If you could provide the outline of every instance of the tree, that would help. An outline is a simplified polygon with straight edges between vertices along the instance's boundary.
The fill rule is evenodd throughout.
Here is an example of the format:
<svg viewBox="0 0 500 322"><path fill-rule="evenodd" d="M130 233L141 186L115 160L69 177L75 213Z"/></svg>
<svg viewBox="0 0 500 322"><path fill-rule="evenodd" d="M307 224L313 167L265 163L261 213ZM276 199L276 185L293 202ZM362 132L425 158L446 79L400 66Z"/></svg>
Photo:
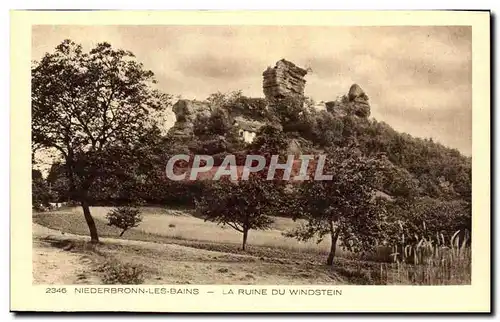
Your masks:
<svg viewBox="0 0 500 322"><path fill-rule="evenodd" d="M32 140L35 148L56 149L62 157L69 184L69 197L80 204L83 209L85 219L88 225L92 242L98 242L98 233L90 209L90 200L89 191L95 182L103 176L111 174L120 168L120 156L115 152L133 149L142 138L158 128L152 115L163 110L170 102L170 97L152 88L155 81L153 72L145 69L141 63L137 62L131 52L113 48L107 43L100 43L88 52L84 52L81 46L69 40L65 40L55 48L54 53L48 53L38 62L33 62L32 71Z"/></svg>
<svg viewBox="0 0 500 322"><path fill-rule="evenodd" d="M50 169L46 180L49 186L55 197L55 202L62 202L67 201L68 197L67 195L69 190L69 185L68 180L66 174L65 166L62 164L57 162L52 164Z"/></svg>
<svg viewBox="0 0 500 322"><path fill-rule="evenodd" d="M388 217L386 229L387 241L393 245L416 245L423 238L438 244L441 242L449 241L454 234L459 230L462 234L466 231L471 232L471 213L470 206L466 201L460 200L441 200L428 197L421 197L410 201L406 200L390 204L387 208L388 212Z"/></svg>
<svg viewBox="0 0 500 322"><path fill-rule="evenodd" d="M324 171L332 176L331 180L312 180L306 181L298 186L291 204L290 208L294 218L304 218L307 222L295 230L284 234L289 237L294 237L300 240L308 240L316 236L319 242L329 234L331 241L330 251L326 263L332 266L339 240L342 246L352 251L359 251L366 250L375 245L381 237L386 214L384 210L385 200L381 197L376 196L374 187L378 180L378 173L380 169L380 162L374 158L365 158L357 149L350 148L335 148L329 151L326 159Z"/></svg>
<svg viewBox="0 0 500 322"><path fill-rule="evenodd" d="M232 104L241 97L242 97L242 93L241 89L236 91L229 92L227 93L223 93L219 91L217 93L213 93L208 96L206 100L210 105L216 108L220 108Z"/></svg>
<svg viewBox="0 0 500 322"><path fill-rule="evenodd" d="M274 182L262 179L258 176L251 174L248 180L241 180L237 182L232 182L226 177L222 177L221 180L215 182L209 187L205 193L196 203L197 212L206 220L211 221L224 226L227 225L243 234L242 249L245 250L248 236L248 232L252 229L268 229L273 222L269 215L274 214L275 209L279 206L279 190Z"/></svg>
<svg viewBox="0 0 500 322"><path fill-rule="evenodd" d="M214 108L209 116L197 116L193 125L193 129L196 139L191 143L190 148L191 151L196 154L214 155L216 165L219 165L225 154L230 153L235 153L242 150L245 145L245 143L238 133L237 128L232 125L232 122L228 112L222 108ZM216 156L222 154L218 157Z"/></svg>
<svg viewBox="0 0 500 322"><path fill-rule="evenodd" d="M112 210L107 214L108 224L110 226L114 226L123 230L120 234L120 237L130 228L138 227L142 220L139 209L132 207L127 206L123 206Z"/></svg>
<svg viewBox="0 0 500 322"><path fill-rule="evenodd" d="M50 206L50 202L52 198L52 195L46 181L44 179L40 170L32 169L32 203L33 209L37 210L41 210Z"/></svg>
<svg viewBox="0 0 500 322"><path fill-rule="evenodd" d="M269 103L270 121L279 123L282 127L284 133L295 133L310 141L313 137L313 130L315 126L315 120L316 112L315 108L308 103L309 99L302 97L289 96L281 99L274 100Z"/></svg>
<svg viewBox="0 0 500 322"><path fill-rule="evenodd" d="M249 154L257 154L266 157L266 159L270 159L270 156L275 155L285 155L288 147L289 142L287 137L280 126L276 124L266 124L260 128L254 140L249 144L248 149Z"/></svg>

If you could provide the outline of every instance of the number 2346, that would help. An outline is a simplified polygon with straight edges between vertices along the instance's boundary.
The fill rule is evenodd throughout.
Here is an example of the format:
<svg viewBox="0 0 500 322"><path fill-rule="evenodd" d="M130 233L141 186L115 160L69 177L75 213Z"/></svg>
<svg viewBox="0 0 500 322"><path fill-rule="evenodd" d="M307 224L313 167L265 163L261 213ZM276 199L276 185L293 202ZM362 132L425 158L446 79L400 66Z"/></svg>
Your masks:
<svg viewBox="0 0 500 322"><path fill-rule="evenodd" d="M46 288L46 293L52 294L61 293L67 293L67 289L65 288L56 288L52 287L50 288Z"/></svg>

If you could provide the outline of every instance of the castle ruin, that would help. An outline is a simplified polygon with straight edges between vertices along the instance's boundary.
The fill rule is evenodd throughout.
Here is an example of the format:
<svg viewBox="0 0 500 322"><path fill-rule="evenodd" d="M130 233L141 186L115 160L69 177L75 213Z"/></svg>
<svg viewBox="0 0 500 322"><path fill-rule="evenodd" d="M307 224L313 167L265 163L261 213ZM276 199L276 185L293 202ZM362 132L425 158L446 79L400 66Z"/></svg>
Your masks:
<svg viewBox="0 0 500 322"><path fill-rule="evenodd" d="M281 98L288 96L304 96L304 91L306 82L304 78L307 73L307 71L284 59L280 59L273 68L269 67L263 72L263 89L265 97L269 100Z"/></svg>
<svg viewBox="0 0 500 322"><path fill-rule="evenodd" d="M308 72L304 69L285 59L278 60L274 67L269 67L262 73L263 81L262 86L265 97L268 102L287 97L304 97L304 93L306 81L304 78ZM180 100L173 106L173 111L176 116L176 121L173 127L169 131L169 136L174 140L178 142L188 142L192 141L194 136L193 129L195 119L199 116L209 116L214 108L208 102L192 100ZM370 114L370 106L368 102L368 97L358 84L353 84L347 94L342 99L338 100L325 102L323 106L329 112L337 116L354 115L361 118L367 118ZM266 110L265 102L264 105L256 109L252 105L246 106L232 107L229 113L233 121L233 126L237 127L240 134L246 142L252 142L259 128L263 126L265 122L257 116L259 109ZM251 100L263 100L261 99L248 99Z"/></svg>

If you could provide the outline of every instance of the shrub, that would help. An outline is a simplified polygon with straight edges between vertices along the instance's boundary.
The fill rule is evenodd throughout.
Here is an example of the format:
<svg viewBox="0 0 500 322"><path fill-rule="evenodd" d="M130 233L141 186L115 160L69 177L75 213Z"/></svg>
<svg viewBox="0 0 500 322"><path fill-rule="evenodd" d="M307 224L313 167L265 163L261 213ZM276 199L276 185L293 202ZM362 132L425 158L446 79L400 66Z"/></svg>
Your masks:
<svg viewBox="0 0 500 322"><path fill-rule="evenodd" d="M425 197L408 203L402 204L395 204L389 208L389 214L388 223L385 228L389 240L389 244L418 244L422 238L435 244L443 244L453 238L456 231L461 231L458 237L462 240L466 231L471 233L471 211L470 204L461 200L442 200ZM471 237L469 233L467 245L470 245Z"/></svg>
<svg viewBox="0 0 500 322"><path fill-rule="evenodd" d="M136 227L141 223L142 219L139 209L127 206L123 206L114 209L107 214L108 226L114 226L123 230L120 234L120 238L124 234L126 230Z"/></svg>
<svg viewBox="0 0 500 322"><path fill-rule="evenodd" d="M103 273L102 279L104 284L133 284L135 285L144 283L144 271L142 267L130 264L124 264L114 261L108 261L99 267L98 271Z"/></svg>

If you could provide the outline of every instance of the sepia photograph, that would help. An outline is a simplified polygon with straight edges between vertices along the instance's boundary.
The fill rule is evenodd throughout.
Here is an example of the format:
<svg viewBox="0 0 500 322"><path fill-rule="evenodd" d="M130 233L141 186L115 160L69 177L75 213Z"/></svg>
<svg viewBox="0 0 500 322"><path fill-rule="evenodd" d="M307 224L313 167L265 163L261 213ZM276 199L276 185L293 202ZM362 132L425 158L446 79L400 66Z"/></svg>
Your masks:
<svg viewBox="0 0 500 322"><path fill-rule="evenodd" d="M374 27L144 26L95 27L91 26L33 26L32 47L33 254L34 283L191 284L470 284L471 198L471 27ZM333 177L329 180L298 180L277 171L269 181L269 169L319 170L300 156L321 156L326 156L322 172ZM170 162L181 180L173 180L165 173L168 162L180 154L188 157ZM249 172L248 181L241 178L245 165ZM263 156L261 167L254 156Z"/></svg>
<svg viewBox="0 0 500 322"><path fill-rule="evenodd" d="M338 298L347 296L344 286L473 286L472 262L481 236L488 238L489 228L476 230L477 215L489 220L488 210L480 214L473 206L473 128L473 28L471 24L354 25L252 24L159 24L154 18L150 24L110 24L34 23L30 27L30 106L29 115L31 152L31 285L46 287L44 293L86 293L143 292L126 287L153 286L156 293L187 296L206 294L253 296L287 295ZM197 286L222 286L226 288L205 291ZM265 289L270 285L293 287L289 289ZM488 112L490 106L474 107Z"/></svg>

